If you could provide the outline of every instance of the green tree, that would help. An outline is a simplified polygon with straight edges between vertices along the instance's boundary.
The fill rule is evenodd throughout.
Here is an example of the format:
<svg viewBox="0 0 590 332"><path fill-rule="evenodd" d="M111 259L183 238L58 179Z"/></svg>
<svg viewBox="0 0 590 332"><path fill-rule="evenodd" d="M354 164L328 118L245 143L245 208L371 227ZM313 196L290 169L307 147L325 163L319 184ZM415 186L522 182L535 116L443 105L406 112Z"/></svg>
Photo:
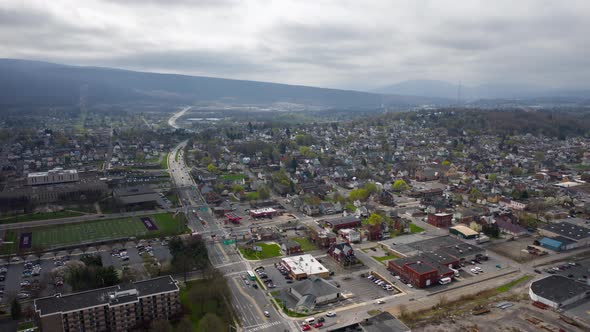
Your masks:
<svg viewBox="0 0 590 332"><path fill-rule="evenodd" d="M402 179L397 179L392 186L392 190L397 192L401 192L409 189L409 185Z"/></svg>
<svg viewBox="0 0 590 332"><path fill-rule="evenodd" d="M372 213L369 217L367 221L368 224L371 225L380 225L384 220L382 216L376 213Z"/></svg>
<svg viewBox="0 0 590 332"><path fill-rule="evenodd" d="M22 308L20 303L16 298L12 300L11 305L11 318L14 320L18 320L21 318L22 312Z"/></svg>
<svg viewBox="0 0 590 332"><path fill-rule="evenodd" d="M497 179L497 174L493 173L489 173L491 174L488 174L487 178L489 182L495 183Z"/></svg>
<svg viewBox="0 0 590 332"><path fill-rule="evenodd" d="M270 197L270 192L268 188L264 186L262 187L260 187L257 192L258 192L259 199L264 200L269 199Z"/></svg>
<svg viewBox="0 0 590 332"><path fill-rule="evenodd" d="M214 165L210 163L211 164L208 164L207 168L209 172L217 174L218 172L218 168Z"/></svg>
<svg viewBox="0 0 590 332"><path fill-rule="evenodd" d="M152 332L172 332L175 330L174 329L171 323L167 320L156 320L151 323L149 331Z"/></svg>
<svg viewBox="0 0 590 332"><path fill-rule="evenodd" d="M203 317L199 322L198 326L198 330L201 332L220 331L224 331L227 327L223 322L216 314L208 312Z"/></svg>
<svg viewBox="0 0 590 332"><path fill-rule="evenodd" d="M369 194L369 192L365 189L353 189L349 194L349 198L351 201L355 201L359 200L360 201L364 201L368 198Z"/></svg>
<svg viewBox="0 0 590 332"><path fill-rule="evenodd" d="M248 201L255 201L259 199L259 193L257 192L250 192L245 195L245 199Z"/></svg>
<svg viewBox="0 0 590 332"><path fill-rule="evenodd" d="M449 160L445 160L442 162L442 166L450 166L450 162Z"/></svg>
<svg viewBox="0 0 590 332"><path fill-rule="evenodd" d="M378 192L378 188L376 184L372 182L369 182L364 185L364 189L370 194L373 194Z"/></svg>

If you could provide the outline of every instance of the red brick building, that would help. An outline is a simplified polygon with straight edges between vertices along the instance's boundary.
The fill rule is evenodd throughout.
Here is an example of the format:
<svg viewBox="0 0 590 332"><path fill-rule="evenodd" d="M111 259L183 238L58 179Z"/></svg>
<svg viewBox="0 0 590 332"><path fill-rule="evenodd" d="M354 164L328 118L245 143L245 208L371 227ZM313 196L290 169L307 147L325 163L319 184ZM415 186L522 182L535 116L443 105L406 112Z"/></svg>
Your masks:
<svg viewBox="0 0 590 332"><path fill-rule="evenodd" d="M436 213L434 214L429 214L427 219L428 223L434 226L441 228L447 228L451 226L452 224L452 214L448 213Z"/></svg>
<svg viewBox="0 0 590 332"><path fill-rule="evenodd" d="M440 253L429 252L412 257L401 258L394 260L388 261L388 269L401 277L405 282L410 283L415 287L422 288L435 284L442 278L452 276L455 272L450 268L459 265L459 259L451 255Z"/></svg>
<svg viewBox="0 0 590 332"><path fill-rule="evenodd" d="M347 228L357 228L361 226L361 221L358 217L351 215L352 216L341 217L339 218L329 219L325 221L325 224L332 229L332 230L337 231L340 229Z"/></svg>

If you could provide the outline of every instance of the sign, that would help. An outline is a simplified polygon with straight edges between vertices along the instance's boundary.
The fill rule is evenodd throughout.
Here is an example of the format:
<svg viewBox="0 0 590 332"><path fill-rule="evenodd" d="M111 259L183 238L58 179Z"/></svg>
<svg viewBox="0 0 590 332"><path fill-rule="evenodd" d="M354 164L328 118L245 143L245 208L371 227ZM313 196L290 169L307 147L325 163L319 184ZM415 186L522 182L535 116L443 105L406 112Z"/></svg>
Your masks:
<svg viewBox="0 0 590 332"><path fill-rule="evenodd" d="M230 245L235 244L236 241L233 239L225 239L224 241L223 239L223 244L226 245Z"/></svg>

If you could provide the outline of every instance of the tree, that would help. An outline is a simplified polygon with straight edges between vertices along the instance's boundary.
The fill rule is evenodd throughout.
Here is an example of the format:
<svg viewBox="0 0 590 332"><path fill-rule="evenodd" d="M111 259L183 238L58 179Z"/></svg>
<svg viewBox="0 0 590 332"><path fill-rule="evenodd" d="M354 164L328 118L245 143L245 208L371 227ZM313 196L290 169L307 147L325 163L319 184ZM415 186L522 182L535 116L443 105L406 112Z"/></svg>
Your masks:
<svg viewBox="0 0 590 332"><path fill-rule="evenodd" d="M218 168L214 165L210 163L211 164L208 164L207 168L209 172L214 173L218 173Z"/></svg>
<svg viewBox="0 0 590 332"><path fill-rule="evenodd" d="M257 192L258 192L259 199L264 200L270 198L270 192L268 188L264 186L260 188L259 188Z"/></svg>
<svg viewBox="0 0 590 332"><path fill-rule="evenodd" d="M392 190L396 191L397 192L401 192L409 189L409 187L406 182L402 179L397 179L392 186Z"/></svg>
<svg viewBox="0 0 590 332"><path fill-rule="evenodd" d="M369 192L365 189L353 189L349 194L349 199L352 201L364 201L368 198L369 194Z"/></svg>
<svg viewBox="0 0 590 332"><path fill-rule="evenodd" d="M487 178L489 182L495 183L497 179L497 174L493 173L489 173L491 174L488 174Z"/></svg>
<svg viewBox="0 0 590 332"><path fill-rule="evenodd" d="M204 315L199 322L198 326L198 330L201 332L219 331L223 331L227 328L225 324L223 322L216 314L210 312Z"/></svg>
<svg viewBox="0 0 590 332"><path fill-rule="evenodd" d="M383 221L383 217L380 215L376 213L372 213L369 217L367 221L368 224L371 225L381 225L381 224Z"/></svg>
<svg viewBox="0 0 590 332"><path fill-rule="evenodd" d="M152 323L149 330L151 332L173 332L174 330L173 326L171 324L168 320L156 320L152 322Z"/></svg>
<svg viewBox="0 0 590 332"><path fill-rule="evenodd" d="M20 302L16 299L16 298L12 300L11 305L11 318L14 320L18 320L20 319L22 314L22 310Z"/></svg>
<svg viewBox="0 0 590 332"><path fill-rule="evenodd" d="M450 162L449 160L445 160L442 162L442 166L450 166Z"/></svg>
<svg viewBox="0 0 590 332"><path fill-rule="evenodd" d="M364 189L370 194L368 195L373 194L378 192L378 188L376 184L372 182L369 182L365 184Z"/></svg>

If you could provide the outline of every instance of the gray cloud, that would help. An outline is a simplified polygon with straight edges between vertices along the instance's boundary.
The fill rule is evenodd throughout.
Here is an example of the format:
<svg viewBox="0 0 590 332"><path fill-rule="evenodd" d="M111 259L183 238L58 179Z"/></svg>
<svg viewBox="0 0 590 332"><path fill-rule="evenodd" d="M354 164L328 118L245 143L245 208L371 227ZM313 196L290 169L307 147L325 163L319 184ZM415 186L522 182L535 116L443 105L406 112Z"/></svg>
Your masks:
<svg viewBox="0 0 590 332"><path fill-rule="evenodd" d="M379 0L369 2L326 0L311 1L165 0L87 0L79 9L63 1L24 0L18 3L0 2L0 57L17 57L87 65L110 66L133 69L270 81L321 86L371 88L408 79L435 79L476 84L509 82L513 83L588 88L590 43L586 35L590 28L590 3L581 0L564 2L523 0L517 2L474 0L467 3L450 1L401 1Z"/></svg>

